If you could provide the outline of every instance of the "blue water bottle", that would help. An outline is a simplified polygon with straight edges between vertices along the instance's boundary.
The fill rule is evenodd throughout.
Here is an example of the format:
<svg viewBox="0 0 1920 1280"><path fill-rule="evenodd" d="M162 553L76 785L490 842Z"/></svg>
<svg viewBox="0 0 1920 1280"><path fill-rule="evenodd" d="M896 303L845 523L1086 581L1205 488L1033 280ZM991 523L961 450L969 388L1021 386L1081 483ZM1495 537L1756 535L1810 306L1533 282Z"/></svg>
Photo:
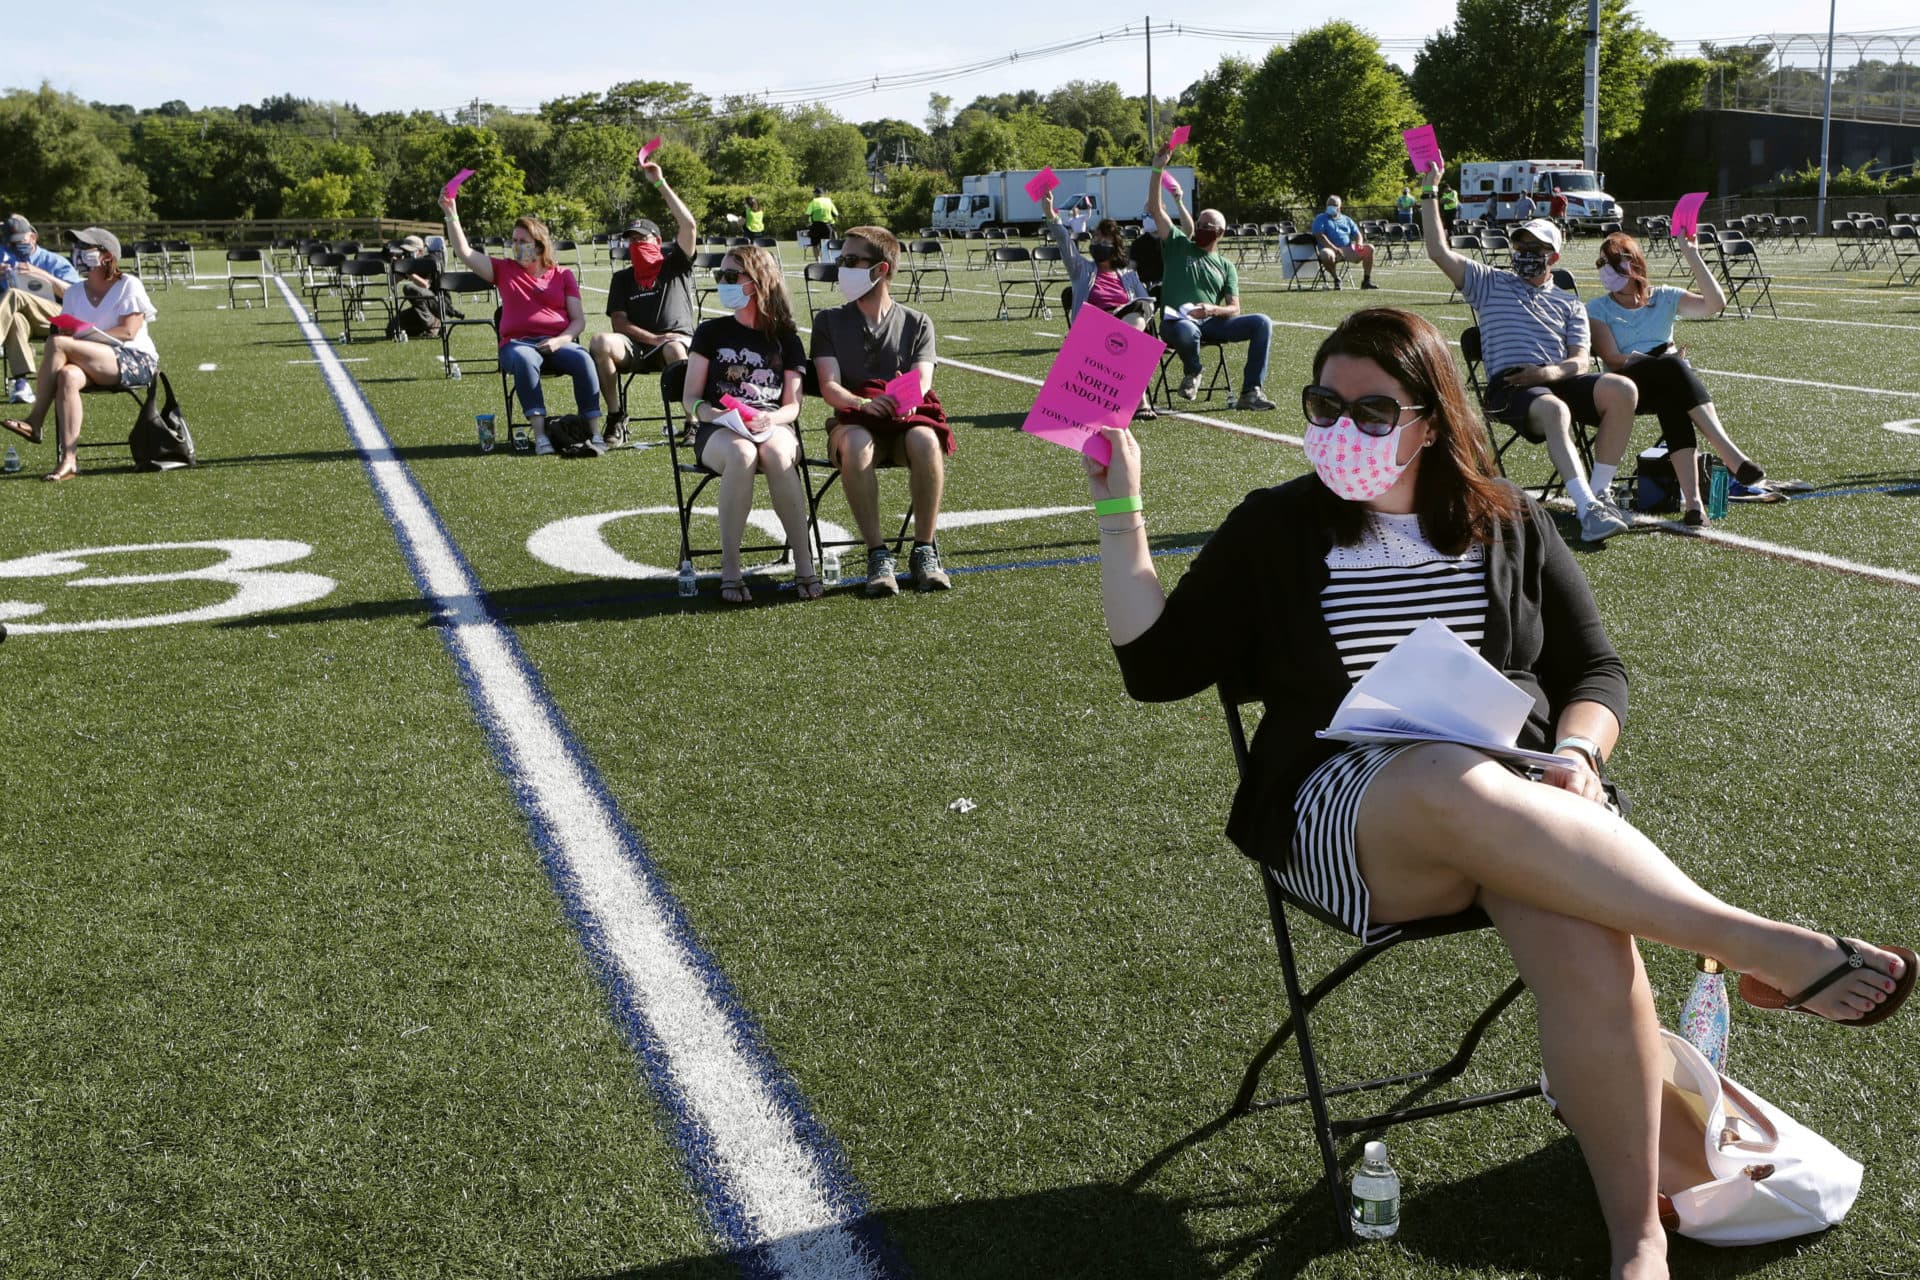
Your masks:
<svg viewBox="0 0 1920 1280"><path fill-rule="evenodd" d="M1716 458L1710 464L1709 481L1708 516L1715 520L1723 519L1727 516L1730 475L1726 467Z"/></svg>

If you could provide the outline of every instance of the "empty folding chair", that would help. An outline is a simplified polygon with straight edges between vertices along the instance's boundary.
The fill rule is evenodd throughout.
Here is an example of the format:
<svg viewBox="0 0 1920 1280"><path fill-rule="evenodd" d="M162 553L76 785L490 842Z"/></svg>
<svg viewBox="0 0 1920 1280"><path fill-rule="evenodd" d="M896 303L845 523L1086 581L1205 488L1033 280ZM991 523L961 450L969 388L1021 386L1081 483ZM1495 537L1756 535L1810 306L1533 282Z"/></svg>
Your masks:
<svg viewBox="0 0 1920 1280"><path fill-rule="evenodd" d="M838 268L834 265L818 262L807 262L803 269L803 283L809 311L810 320L818 312L812 290L816 282L825 288L834 285L838 278ZM833 296L829 289L829 297ZM831 301L830 305L838 304Z"/></svg>
<svg viewBox="0 0 1920 1280"><path fill-rule="evenodd" d="M496 369L499 363L498 332L493 320L493 285L476 274L465 270L443 272L435 282L434 301L438 312L439 332L445 376L456 379L463 376L464 366L473 364L479 372L490 363ZM486 356L456 360L451 349L453 333L463 327L485 328L493 339Z"/></svg>
<svg viewBox="0 0 1920 1280"><path fill-rule="evenodd" d="M166 256L169 275L192 282L197 282L197 269L193 247L189 242L178 240L162 241L162 249Z"/></svg>
<svg viewBox="0 0 1920 1280"><path fill-rule="evenodd" d="M352 342L354 322L367 324L370 310L378 309L381 331L394 312L391 263L382 258L356 257L341 263L338 295L340 304L343 342Z"/></svg>
<svg viewBox="0 0 1920 1280"><path fill-rule="evenodd" d="M1743 319L1750 316L1763 302L1776 320L1778 315L1770 293L1772 277L1766 271L1753 242L1745 239L1719 243L1720 273L1727 289L1729 303Z"/></svg>
<svg viewBox="0 0 1920 1280"><path fill-rule="evenodd" d="M720 267L726 256L724 250L696 251L692 256L691 267L695 290L694 302L696 323L704 312L705 300L717 291L717 282L713 275Z"/></svg>
<svg viewBox="0 0 1920 1280"><path fill-rule="evenodd" d="M1867 267L1866 244L1858 226L1850 220L1831 220L1830 229L1836 248L1836 256L1828 269L1841 271Z"/></svg>
<svg viewBox="0 0 1920 1280"><path fill-rule="evenodd" d="M916 300L920 298L927 278L938 275L941 282L940 301L948 298L952 291L950 276L946 263L943 242L930 238L913 241L908 247L908 261L907 270L910 282L910 297Z"/></svg>
<svg viewBox="0 0 1920 1280"><path fill-rule="evenodd" d="M989 260L998 288L1000 300L998 318L1003 321L1012 318L1010 294L1029 289L1027 319L1042 316L1043 311L1050 315L1051 309L1044 295L1044 287L1034 265L1033 252L1024 246L1001 244L992 249Z"/></svg>
<svg viewBox="0 0 1920 1280"><path fill-rule="evenodd" d="M1050 296L1058 287L1072 284L1065 269L1062 250L1057 245L1045 244L1030 250L1038 289L1043 296ZM1050 304L1041 311L1044 318L1052 318L1052 309Z"/></svg>
<svg viewBox="0 0 1920 1280"><path fill-rule="evenodd" d="M1901 223L1889 228L1890 259L1893 269L1886 283L1890 286L1897 280L1903 285L1912 286L1920 275L1920 228L1911 223Z"/></svg>
<svg viewBox="0 0 1920 1280"><path fill-rule="evenodd" d="M242 306L251 307L256 292L264 310L270 305L265 276L265 259L261 250L256 248L227 249L225 256L227 271L226 284L229 297L229 311Z"/></svg>
<svg viewBox="0 0 1920 1280"><path fill-rule="evenodd" d="M1481 261L1490 267L1501 269L1508 267L1511 261L1511 247L1509 238L1505 233L1487 232L1479 235Z"/></svg>
<svg viewBox="0 0 1920 1280"><path fill-rule="evenodd" d="M139 241L132 245L133 270L150 289L166 289L170 287L170 273L166 249L158 240ZM126 266L124 259L121 265Z"/></svg>
<svg viewBox="0 0 1920 1280"><path fill-rule="evenodd" d="M321 301L337 298L340 290L341 269L346 259L340 253L321 250L308 255L305 270L305 282L301 291L306 295L308 313L318 319L321 312Z"/></svg>

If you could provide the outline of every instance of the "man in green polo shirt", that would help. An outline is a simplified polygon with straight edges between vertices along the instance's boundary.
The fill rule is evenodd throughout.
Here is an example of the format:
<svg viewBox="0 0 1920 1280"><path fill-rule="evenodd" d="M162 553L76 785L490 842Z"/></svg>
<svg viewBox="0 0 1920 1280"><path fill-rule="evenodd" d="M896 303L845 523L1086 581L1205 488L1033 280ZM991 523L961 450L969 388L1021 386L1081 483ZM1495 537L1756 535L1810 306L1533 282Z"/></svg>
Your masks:
<svg viewBox="0 0 1920 1280"><path fill-rule="evenodd" d="M1238 293L1237 267L1215 249L1226 228L1225 216L1217 209L1203 209L1196 215L1192 239L1172 223L1164 208L1162 175L1172 150L1164 145L1155 160L1147 207L1163 256L1161 337L1175 348L1184 370L1178 393L1188 401L1195 399L1203 366L1199 350L1203 341L1219 344L1246 343L1249 349L1241 380L1241 394L1231 407L1244 410L1271 410L1277 406L1262 391L1273 329L1267 315L1243 313Z"/></svg>

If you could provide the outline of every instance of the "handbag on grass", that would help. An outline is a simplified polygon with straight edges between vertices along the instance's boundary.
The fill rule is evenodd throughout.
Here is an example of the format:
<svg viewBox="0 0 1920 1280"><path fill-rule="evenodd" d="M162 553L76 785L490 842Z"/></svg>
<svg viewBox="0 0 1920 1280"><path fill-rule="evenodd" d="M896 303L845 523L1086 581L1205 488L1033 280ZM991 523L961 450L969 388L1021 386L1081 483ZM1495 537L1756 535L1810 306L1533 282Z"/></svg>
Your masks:
<svg viewBox="0 0 1920 1280"><path fill-rule="evenodd" d="M196 465L197 457L192 435L166 375L158 372L139 411L129 437L128 443L137 471L165 470Z"/></svg>
<svg viewBox="0 0 1920 1280"><path fill-rule="evenodd" d="M1747 1088L1716 1071L1697 1049L1678 1035L1661 1030L1664 1058L1660 1127L1659 1206L1664 1226L1692 1239L1721 1246L1769 1242L1820 1231L1841 1221L1859 1193L1863 1166ZM1542 1092L1553 1102L1543 1073Z"/></svg>

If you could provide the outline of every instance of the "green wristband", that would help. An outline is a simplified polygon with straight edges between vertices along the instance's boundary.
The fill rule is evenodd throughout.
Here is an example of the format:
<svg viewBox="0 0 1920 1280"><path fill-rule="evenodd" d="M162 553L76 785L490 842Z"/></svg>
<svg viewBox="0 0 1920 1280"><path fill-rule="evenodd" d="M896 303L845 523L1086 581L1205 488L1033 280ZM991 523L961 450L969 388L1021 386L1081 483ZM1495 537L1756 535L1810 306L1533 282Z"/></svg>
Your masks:
<svg viewBox="0 0 1920 1280"><path fill-rule="evenodd" d="M1094 503L1096 517L1124 514L1143 510L1143 500L1140 494L1099 500Z"/></svg>

